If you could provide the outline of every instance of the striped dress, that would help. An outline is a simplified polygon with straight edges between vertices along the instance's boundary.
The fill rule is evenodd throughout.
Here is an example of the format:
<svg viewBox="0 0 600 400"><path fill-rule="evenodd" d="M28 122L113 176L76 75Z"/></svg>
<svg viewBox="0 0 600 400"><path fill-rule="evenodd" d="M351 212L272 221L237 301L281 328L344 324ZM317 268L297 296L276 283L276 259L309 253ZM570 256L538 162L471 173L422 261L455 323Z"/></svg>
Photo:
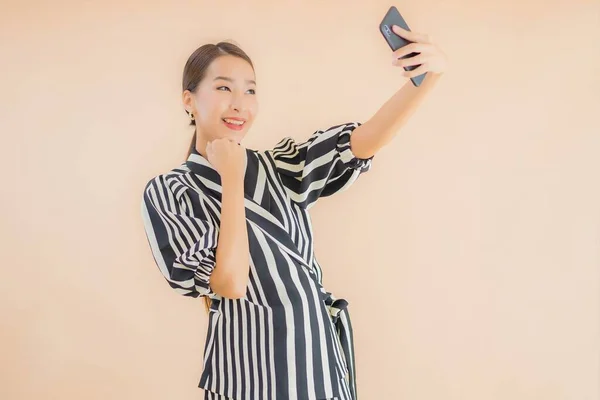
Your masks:
<svg viewBox="0 0 600 400"><path fill-rule="evenodd" d="M336 298L322 286L322 271L314 253L314 240L309 211L319 197L328 196L348 188L361 173L370 170L372 158L362 159L355 157L350 148L350 135L360 122L350 122L314 132L305 142L298 143L290 137L283 138L274 148L264 151L246 150L247 161L244 179L244 199L250 254L249 279L245 297L238 299L225 298L213 292L210 286L210 277L215 265L215 256L218 240L222 193L220 176L211 164L194 149L187 160L179 166L150 180L144 190L141 210L147 238L158 268L172 288L182 295L191 297L208 296L212 301L208 316L208 328L203 358L203 369L198 386L205 390L205 399L264 400L356 400L356 373L352 329L346 300Z"/></svg>

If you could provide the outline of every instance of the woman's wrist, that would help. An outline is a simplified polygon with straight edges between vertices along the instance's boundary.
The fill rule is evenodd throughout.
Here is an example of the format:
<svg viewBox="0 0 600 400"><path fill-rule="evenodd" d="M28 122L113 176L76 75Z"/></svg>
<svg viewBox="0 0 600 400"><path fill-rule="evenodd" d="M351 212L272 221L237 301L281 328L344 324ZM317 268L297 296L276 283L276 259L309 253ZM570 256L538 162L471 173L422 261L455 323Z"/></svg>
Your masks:
<svg viewBox="0 0 600 400"><path fill-rule="evenodd" d="M229 172L224 174L223 174L221 178L222 182L222 186L226 186L230 187L241 186L243 187L244 177L244 175L239 173L233 172Z"/></svg>

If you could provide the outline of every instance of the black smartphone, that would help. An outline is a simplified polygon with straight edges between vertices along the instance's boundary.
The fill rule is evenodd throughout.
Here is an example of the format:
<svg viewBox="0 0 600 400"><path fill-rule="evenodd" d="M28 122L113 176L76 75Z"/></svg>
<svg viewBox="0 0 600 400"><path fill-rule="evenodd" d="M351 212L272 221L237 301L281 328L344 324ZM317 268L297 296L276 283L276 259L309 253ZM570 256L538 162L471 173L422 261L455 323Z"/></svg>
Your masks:
<svg viewBox="0 0 600 400"><path fill-rule="evenodd" d="M396 7L392 5L389 9L380 24L380 30L385 39L392 50L395 51L411 43L405 39L393 32L392 27L393 25L397 25L405 29L411 31ZM411 78L412 83L416 86L420 85L426 76L426 72L422 74ZM416 69L419 65L410 66L404 67L404 69L408 71ZM420 54L414 52L400 58L408 58Z"/></svg>

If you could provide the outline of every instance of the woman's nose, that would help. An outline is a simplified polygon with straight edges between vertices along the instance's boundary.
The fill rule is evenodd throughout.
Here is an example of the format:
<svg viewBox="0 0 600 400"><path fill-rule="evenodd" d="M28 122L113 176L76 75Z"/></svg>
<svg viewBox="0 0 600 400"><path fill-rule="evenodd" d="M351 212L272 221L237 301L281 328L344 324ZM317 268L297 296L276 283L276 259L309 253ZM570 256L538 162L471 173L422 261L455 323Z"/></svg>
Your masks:
<svg viewBox="0 0 600 400"><path fill-rule="evenodd" d="M232 100L230 104L230 108L235 110L239 112L243 111L245 108L243 99L237 96L235 96Z"/></svg>

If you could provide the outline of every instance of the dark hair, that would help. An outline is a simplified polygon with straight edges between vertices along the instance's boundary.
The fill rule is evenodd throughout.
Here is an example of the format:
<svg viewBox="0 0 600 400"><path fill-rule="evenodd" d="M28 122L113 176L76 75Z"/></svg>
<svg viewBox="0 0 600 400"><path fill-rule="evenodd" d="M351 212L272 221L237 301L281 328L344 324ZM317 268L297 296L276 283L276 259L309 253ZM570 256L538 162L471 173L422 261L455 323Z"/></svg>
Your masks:
<svg viewBox="0 0 600 400"><path fill-rule="evenodd" d="M228 55L236 56L248 62L254 70L254 66L248 55L240 48L236 45L232 43L222 41L216 44L206 44L200 47L193 52L188 59L184 67L182 85L182 92L188 90L193 93L196 91L197 87L204 77L207 69L214 60L221 56ZM195 129L195 131L186 156L186 160L190 155L195 146L197 133ZM211 303L211 299L204 295L205 305L208 313ZM191 121L189 125L196 126L195 121Z"/></svg>

